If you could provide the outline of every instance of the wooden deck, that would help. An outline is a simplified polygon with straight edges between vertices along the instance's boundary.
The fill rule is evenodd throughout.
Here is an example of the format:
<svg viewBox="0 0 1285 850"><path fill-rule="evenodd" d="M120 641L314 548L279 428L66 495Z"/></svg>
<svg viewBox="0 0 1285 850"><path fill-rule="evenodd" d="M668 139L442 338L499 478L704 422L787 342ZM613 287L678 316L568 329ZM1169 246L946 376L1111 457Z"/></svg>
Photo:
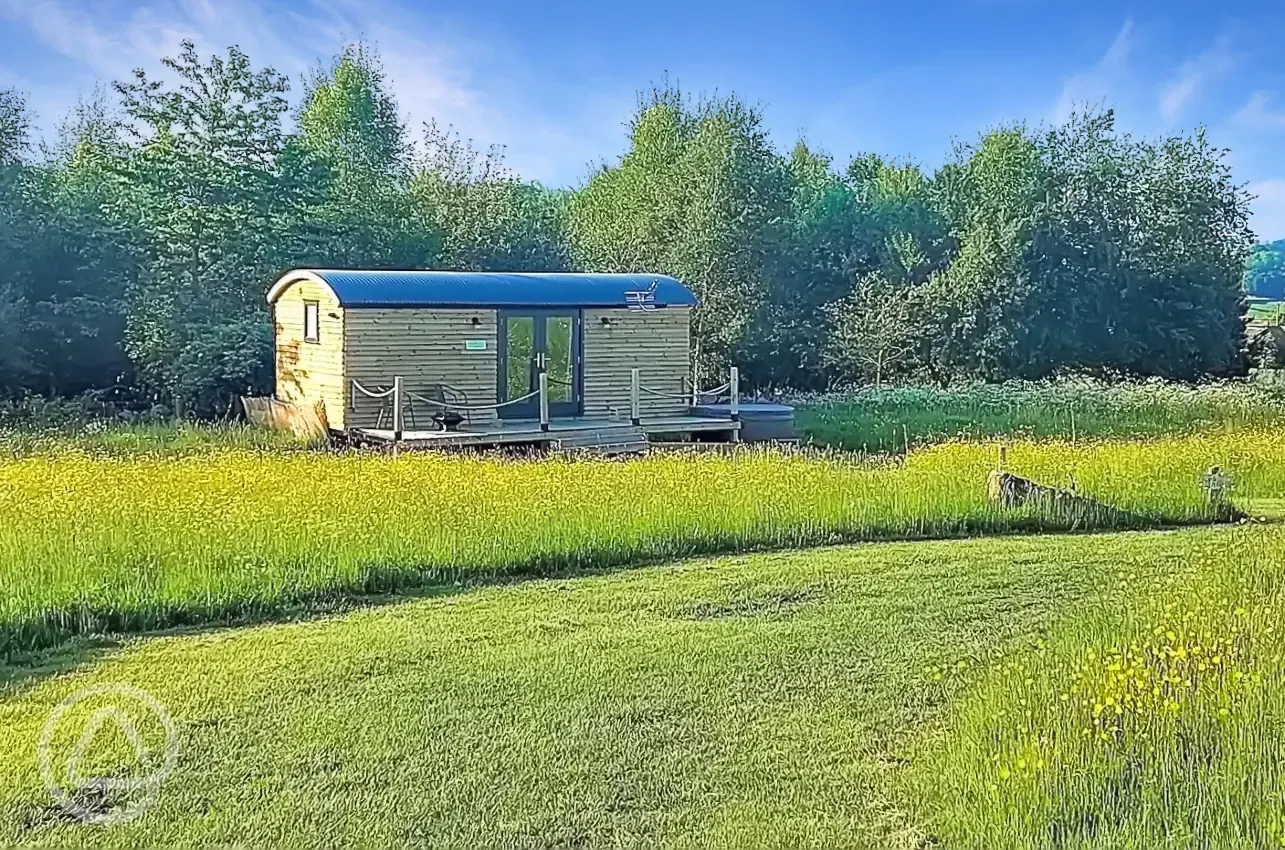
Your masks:
<svg viewBox="0 0 1285 850"><path fill-rule="evenodd" d="M637 427L627 420L579 418L552 419L546 432L535 420L507 420L482 426L462 425L456 431L422 430L403 430L400 441L395 441L393 430L357 428L349 430L350 437L366 442L393 444L414 449L515 446L526 445L544 448L576 449L611 454L644 450L651 439L659 437L683 437L699 434L732 442L741 426L739 422L717 417L679 415L642 419Z"/></svg>

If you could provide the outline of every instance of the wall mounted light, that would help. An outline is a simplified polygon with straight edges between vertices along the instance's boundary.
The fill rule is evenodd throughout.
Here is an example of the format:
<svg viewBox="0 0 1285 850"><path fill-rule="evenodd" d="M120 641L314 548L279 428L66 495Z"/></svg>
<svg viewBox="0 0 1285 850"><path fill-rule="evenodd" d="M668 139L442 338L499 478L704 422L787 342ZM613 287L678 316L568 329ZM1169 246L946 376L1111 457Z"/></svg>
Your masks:
<svg viewBox="0 0 1285 850"><path fill-rule="evenodd" d="M602 326L611 326L612 322L611 318L607 316L602 316L600 319Z"/></svg>
<svg viewBox="0 0 1285 850"><path fill-rule="evenodd" d="M478 327L481 323L479 317L473 316L470 321L473 327Z"/></svg>

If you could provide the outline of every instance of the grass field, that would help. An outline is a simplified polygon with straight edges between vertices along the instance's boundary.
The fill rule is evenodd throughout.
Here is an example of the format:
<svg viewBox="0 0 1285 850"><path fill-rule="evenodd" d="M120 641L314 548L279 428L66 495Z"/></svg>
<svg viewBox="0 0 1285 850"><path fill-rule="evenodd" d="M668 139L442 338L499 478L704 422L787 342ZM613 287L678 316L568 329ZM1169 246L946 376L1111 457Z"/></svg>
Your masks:
<svg viewBox="0 0 1285 850"><path fill-rule="evenodd" d="M1163 382L1107 383L1084 380L984 385L955 389L897 388L801 401L796 415L802 438L814 444L861 452L903 452L907 449L950 439L1025 436L1036 438L1138 438L1234 432L1241 430L1285 426L1285 392L1279 387L1236 381L1195 387Z"/></svg>
<svg viewBox="0 0 1285 850"><path fill-rule="evenodd" d="M1255 515L1285 515L1285 451L1270 391L1236 403L1240 389L1198 390L1182 404L1143 415L1135 387L1091 428L1060 436L1056 422L1025 436L1014 411L976 422L1004 434L1008 470L1097 499L1105 507L1082 515L996 508L984 492L1000 443L953 438L926 402L906 455L751 451L610 461L326 453L251 432L213 428L109 430L68 439L9 434L0 468L0 821L0 845L115 847L186 846L722 847L1021 848L1285 847L1285 527L1275 521L1160 529L1209 522L1221 514L1200 485L1214 464L1230 473L1233 502ZM64 698L112 682L146 690L170 713L182 751L145 815L109 828L76 823L52 801L38 753L76 753L64 777L110 776L117 785L82 787L79 803L99 812L129 800L164 749L158 724L139 727L149 745L140 758L121 732L85 733L114 710L111 695L84 700L52 734L45 723Z"/></svg>
<svg viewBox="0 0 1285 850"><path fill-rule="evenodd" d="M920 807L935 814L936 834L950 846L1037 847L1285 847L1285 640L1280 613L1285 602L1285 532L1272 528L1251 533L1192 536L1181 557L1162 568L1126 549L1118 554L1115 573L1103 578L1098 603L1065 618L1047 637L989 666L949 713L949 721L926 735L912 755L908 782Z"/></svg>
<svg viewBox="0 0 1285 850"><path fill-rule="evenodd" d="M730 458L706 455L656 456L629 462L553 460L533 462L457 457L224 452L106 458L65 451L0 462L0 578L0 652L51 644L68 634L134 630L271 613L352 593L383 592L403 587L649 563L696 554L807 546L844 541L1095 527L1140 527L1208 521L1216 514L1200 485L1202 472L1215 463L1233 472L1241 498L1285 491L1285 446L1269 431L1224 436L1084 444L1015 442L1008 447L1008 468L1046 483L1075 486L1111 508L1086 517L996 508L985 499L985 478L997 458L995 445L951 443L920 450L901 461L860 461L841 456L747 452Z"/></svg>
<svg viewBox="0 0 1285 850"><path fill-rule="evenodd" d="M183 423L131 425L100 423L87 426L37 429L23 428L0 428L0 455L16 458L68 453L72 451L99 457L137 457L141 456L184 457L233 450L282 453L305 451L316 447L282 432L236 424L184 422Z"/></svg>
<svg viewBox="0 0 1285 850"><path fill-rule="evenodd" d="M284 844L563 847L669 846L954 847L1266 847L1278 840L1282 726L1260 722L1285 708L1276 639L1264 636L1282 587L1282 533L1272 526L886 544L698 560L644 570L469 590L315 621L140 639L100 651L74 643L39 666L18 668L0 694L0 843L111 847ZM36 771L33 743L53 705L79 686L124 681L155 694L179 724L183 753L155 808L133 823L102 829L68 824L53 811ZM1165 627L1177 630L1190 598L1212 592L1200 616L1220 640L1232 635L1222 678L1203 675L1175 717L1140 715L1127 736L1082 744L1074 734L1094 713L1058 700L1069 679L1061 666L1150 637L1151 603L1177 605ZM1020 746L1032 729L1056 740L1040 767L1019 768ZM123 756L107 737L91 757L104 766ZM1090 691L1101 686L1095 655Z"/></svg>

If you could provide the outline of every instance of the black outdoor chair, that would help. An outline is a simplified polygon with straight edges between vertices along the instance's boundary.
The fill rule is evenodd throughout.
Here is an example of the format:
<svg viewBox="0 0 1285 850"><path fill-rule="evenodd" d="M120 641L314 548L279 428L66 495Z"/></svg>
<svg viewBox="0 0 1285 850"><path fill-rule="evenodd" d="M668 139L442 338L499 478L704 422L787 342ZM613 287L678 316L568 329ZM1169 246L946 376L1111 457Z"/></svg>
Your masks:
<svg viewBox="0 0 1285 850"><path fill-rule="evenodd" d="M450 407L440 407L436 405L430 405L434 408L430 414L430 418L443 430L453 430L459 423L470 424L470 412L466 409L460 410L454 409L460 407L467 408L469 404L467 394L463 391L446 383L436 383L429 388L424 397Z"/></svg>
<svg viewBox="0 0 1285 850"><path fill-rule="evenodd" d="M470 413L467 409L461 410L453 409L461 406L467 408L469 401L465 392L448 384L438 383L430 385L422 394L422 398L441 404L427 404L429 419L436 423L442 430L452 430L460 423L470 424ZM404 401L404 415L412 430L418 430L415 401L414 397L408 394ZM385 400L378 414L376 428L383 428L386 421L392 421L391 396Z"/></svg>

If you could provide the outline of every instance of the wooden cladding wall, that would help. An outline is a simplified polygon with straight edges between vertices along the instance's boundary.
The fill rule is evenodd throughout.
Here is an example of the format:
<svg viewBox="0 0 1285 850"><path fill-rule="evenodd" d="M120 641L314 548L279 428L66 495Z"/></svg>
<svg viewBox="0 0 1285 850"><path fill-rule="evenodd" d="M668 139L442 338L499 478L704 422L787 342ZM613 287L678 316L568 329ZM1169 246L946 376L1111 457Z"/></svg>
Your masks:
<svg viewBox="0 0 1285 850"><path fill-rule="evenodd" d="M498 362L498 317L495 310L473 309L341 308L328 288L302 280L289 288L275 304L277 398L294 404L322 404L329 428L375 427L383 411L383 427L391 427L391 399L373 399L351 393L351 379L373 390L391 387L395 376L403 377L405 391L431 397L440 383L462 392L470 405L488 405L496 402ZM684 414L688 408L690 368L690 329L688 308L668 308L659 310L591 309L583 310L583 354L584 416L594 418L627 418L630 410L631 368L640 368L642 385L670 397L662 398L643 392L640 411L644 417ZM428 428L437 407L409 399L403 409L405 429ZM318 303L319 337L316 343L304 341L305 302ZM470 424L496 422L495 411L469 412Z"/></svg>
<svg viewBox="0 0 1285 850"><path fill-rule="evenodd" d="M344 312L329 288L310 281L300 281L290 286L274 304L274 320L276 339L276 395L280 400L303 406L322 404L328 427L338 429L345 427L344 330ZM308 301L318 304L318 337L316 342L305 341L305 305Z"/></svg>
<svg viewBox="0 0 1285 850"><path fill-rule="evenodd" d="M468 405L495 404L497 391L497 314L495 310L351 308L345 314L347 340L344 357L347 376L368 388L392 387L394 376L402 376L405 391L433 398L433 387L443 383L465 394ZM348 416L349 427L375 427L381 410L386 410L383 427L391 428L391 399L371 399L358 394ZM440 409L419 401L408 400L403 410L405 428L431 429L431 417ZM468 413L470 423L494 422L497 418L494 411ZM468 350L469 341L486 346L480 350Z"/></svg>
<svg viewBox="0 0 1285 850"><path fill-rule="evenodd" d="M690 320L688 308L666 308L653 311L634 311L626 309L585 309L584 314L583 347L584 365L584 412L587 417L628 417L631 409L631 369L639 367L642 385L675 398L661 398L643 392L640 401L641 416L683 415L688 409L690 366Z"/></svg>

